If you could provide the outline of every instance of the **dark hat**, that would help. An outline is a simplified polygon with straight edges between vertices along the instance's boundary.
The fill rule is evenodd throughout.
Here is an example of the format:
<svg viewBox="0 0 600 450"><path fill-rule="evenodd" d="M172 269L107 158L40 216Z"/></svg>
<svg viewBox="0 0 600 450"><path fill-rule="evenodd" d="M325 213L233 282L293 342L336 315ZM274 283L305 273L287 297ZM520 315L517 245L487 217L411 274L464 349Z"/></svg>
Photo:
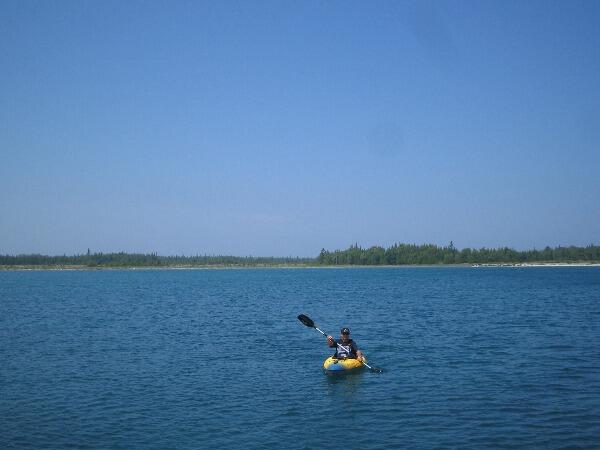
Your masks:
<svg viewBox="0 0 600 450"><path fill-rule="evenodd" d="M341 334L350 334L350 332L349 328L345 327L341 329Z"/></svg>

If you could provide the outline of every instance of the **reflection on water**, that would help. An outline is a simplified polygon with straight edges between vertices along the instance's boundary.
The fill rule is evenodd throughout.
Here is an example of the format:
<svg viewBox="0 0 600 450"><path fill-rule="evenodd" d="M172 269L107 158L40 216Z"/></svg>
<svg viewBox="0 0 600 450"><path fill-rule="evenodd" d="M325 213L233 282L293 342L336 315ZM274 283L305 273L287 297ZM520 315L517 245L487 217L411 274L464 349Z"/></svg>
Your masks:
<svg viewBox="0 0 600 450"><path fill-rule="evenodd" d="M351 406L353 399L354 399L361 394L361 387L364 385L363 381L363 377L368 376L373 376L374 374L367 373L367 370L359 369L347 373L337 374L329 374L323 373L323 388L327 395L333 400L340 402L342 406L346 403Z"/></svg>

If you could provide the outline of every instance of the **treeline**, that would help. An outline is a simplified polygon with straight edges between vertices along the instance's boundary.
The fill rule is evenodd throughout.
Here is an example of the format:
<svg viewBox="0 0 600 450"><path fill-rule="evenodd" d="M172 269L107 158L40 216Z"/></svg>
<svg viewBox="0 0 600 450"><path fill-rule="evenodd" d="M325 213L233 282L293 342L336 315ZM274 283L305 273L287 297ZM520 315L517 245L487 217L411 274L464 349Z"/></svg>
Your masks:
<svg viewBox="0 0 600 450"><path fill-rule="evenodd" d="M535 250L519 251L506 247L493 249L487 248L476 249L466 248L458 251L452 242L447 246L440 246L429 244L420 245L410 244L395 244L388 248L376 246L364 249L356 244L345 250L337 250L332 252L322 249L317 259L318 265L426 265L449 264L483 264L561 262L600 262L600 246L590 245L586 247L577 247L573 246L552 248L547 247L542 250Z"/></svg>
<svg viewBox="0 0 600 450"><path fill-rule="evenodd" d="M586 247L578 247L572 246L519 251L506 247L493 249L489 248L474 249L466 248L459 250L451 242L448 246L405 244L395 244L388 248L377 246L366 248L354 245L345 250L328 251L323 248L317 258L232 256L208 255L184 256L160 256L155 253L146 254L130 253L90 253L70 256L24 255L0 255L0 266L75 267L101 268L136 267L232 267L291 266L381 265L427 265L450 264L498 264L572 262L591 262L600 263L600 246L590 245Z"/></svg>
<svg viewBox="0 0 600 450"><path fill-rule="evenodd" d="M68 256L51 256L34 254L30 255L0 255L0 266L35 266L96 267L181 267L208 266L266 266L289 265L301 265L314 264L314 258L283 257L221 256L198 255L194 256L160 256L155 253L148 254L112 253L88 253L87 254Z"/></svg>

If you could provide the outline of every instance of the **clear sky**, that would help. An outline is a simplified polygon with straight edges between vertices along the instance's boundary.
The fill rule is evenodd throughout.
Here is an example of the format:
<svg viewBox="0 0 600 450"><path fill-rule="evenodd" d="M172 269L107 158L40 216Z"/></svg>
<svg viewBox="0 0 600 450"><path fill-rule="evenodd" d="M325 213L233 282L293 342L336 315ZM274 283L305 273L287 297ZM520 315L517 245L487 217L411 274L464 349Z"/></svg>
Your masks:
<svg viewBox="0 0 600 450"><path fill-rule="evenodd" d="M452 239L458 248L507 246L521 249L546 246L600 244L600 1L437 1L433 2L273 1L3 1L0 7L0 254L132 251L166 254L208 254L316 256L322 247L332 250L353 244L389 246L395 242L448 244Z"/></svg>

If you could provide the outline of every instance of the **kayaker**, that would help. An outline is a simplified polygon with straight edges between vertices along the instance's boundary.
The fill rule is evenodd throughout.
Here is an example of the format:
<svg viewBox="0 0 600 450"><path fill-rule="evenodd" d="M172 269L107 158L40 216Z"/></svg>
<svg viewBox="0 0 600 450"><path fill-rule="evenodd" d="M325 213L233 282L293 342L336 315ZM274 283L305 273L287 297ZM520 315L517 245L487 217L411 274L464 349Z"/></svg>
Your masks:
<svg viewBox="0 0 600 450"><path fill-rule="evenodd" d="M328 347L336 347L336 353L334 354L334 358L343 359L358 359L362 361L364 356L362 351L358 349L357 344L350 337L350 332L349 328L345 327L341 329L340 340L335 340L331 335L327 336Z"/></svg>

